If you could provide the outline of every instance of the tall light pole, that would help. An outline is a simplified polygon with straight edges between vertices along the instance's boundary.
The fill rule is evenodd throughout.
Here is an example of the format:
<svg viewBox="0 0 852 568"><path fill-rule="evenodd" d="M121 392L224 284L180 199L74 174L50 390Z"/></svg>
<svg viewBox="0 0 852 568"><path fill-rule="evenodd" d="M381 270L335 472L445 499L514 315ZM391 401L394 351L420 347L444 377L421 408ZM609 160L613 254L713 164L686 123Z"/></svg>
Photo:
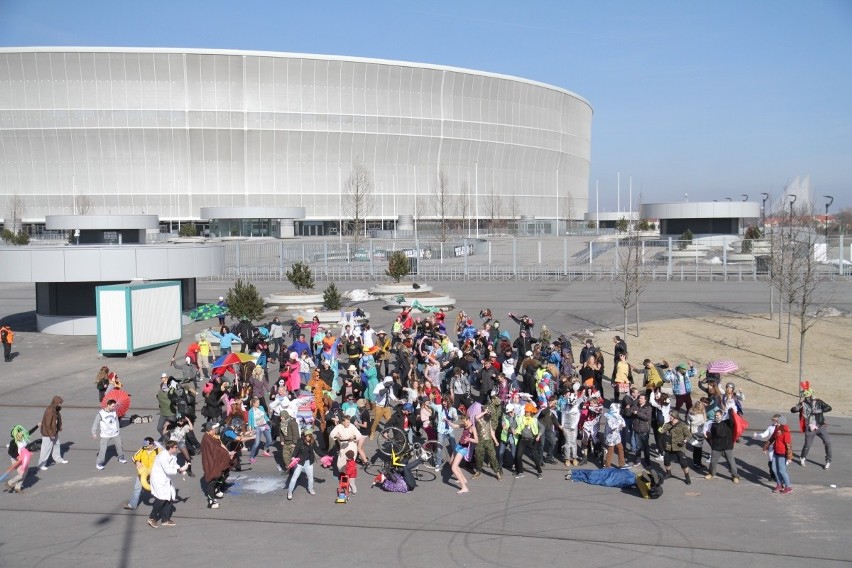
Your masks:
<svg viewBox="0 0 852 568"><path fill-rule="evenodd" d="M792 241L793 225L793 215L794 203L795 203L797 199L797 195L789 195L790 199L790 236Z"/></svg>
<svg viewBox="0 0 852 568"><path fill-rule="evenodd" d="M749 197L748 194L740 194L744 197L743 202L747 202Z"/></svg>
<svg viewBox="0 0 852 568"><path fill-rule="evenodd" d="M828 219L829 208L833 201L833 196L822 196L828 200L825 205L825 210L824 231L824 235L826 242L827 246L827 241Z"/></svg>
<svg viewBox="0 0 852 568"><path fill-rule="evenodd" d="M761 210L761 214L762 228L765 233L765 211L766 203L769 198L769 194L764 192L760 194L763 196Z"/></svg>

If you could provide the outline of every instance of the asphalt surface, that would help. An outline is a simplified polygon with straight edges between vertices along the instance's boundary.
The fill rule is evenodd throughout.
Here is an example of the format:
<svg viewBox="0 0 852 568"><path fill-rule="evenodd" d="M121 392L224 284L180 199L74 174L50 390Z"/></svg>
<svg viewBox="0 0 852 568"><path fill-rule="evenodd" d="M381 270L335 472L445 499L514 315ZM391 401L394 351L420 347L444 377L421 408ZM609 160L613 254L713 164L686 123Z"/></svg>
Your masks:
<svg viewBox="0 0 852 568"><path fill-rule="evenodd" d="M152 529L146 525L148 506L130 512L122 509L132 493L135 471L111 456L104 471L94 469L97 443L89 433L97 408L96 371L103 363L118 371L133 399L133 413L156 415L155 396L159 374L166 369L174 347L161 348L129 358L97 358L95 338L50 336L17 330L14 362L0 365L3 396L0 405L0 424L7 433L15 423L33 427L54 395L64 397L62 444L68 463L30 472L23 494L0 493L0 567L215 565L244 561L277 561L287 566L343 563L347 566L540 566L548 564L663 566L748 564L754 566L840 566L852 561L848 540L852 517L851 419L830 415L834 455L831 470L823 470L823 446L817 438L806 467L790 465L793 494L772 495L764 453L747 436L735 451L743 483L731 484L725 464L719 466L720 479L709 481L694 472L691 487L678 478L666 481L661 499L645 501L635 492L564 481L566 467L546 464L542 481L532 475L516 480L507 475L500 483L488 471L469 483L471 493L459 496L446 471L405 496L370 489L371 477L362 471L357 479L358 491L347 504L334 504L336 483L328 471L316 468L317 496L308 496L302 479L293 501L286 501L284 482L271 458L259 458L249 471L236 474L236 483L217 511L208 509L197 478L174 479L184 503L177 503L176 527ZM458 308L474 313L487 306L509 326L505 312L526 313L557 332L617 326L622 317L605 284L594 282L497 283L443 282L434 287L456 298ZM642 298L641 311L644 320L728 313L767 312L768 302L764 283L655 283ZM34 291L30 285L0 285L0 315L21 329L34 324ZM132 454L157 424L127 425L121 430L126 454ZM376 328L386 327L394 317L378 301L364 304ZM852 312L849 284L833 284L834 307ZM213 301L230 283L199 282L199 301ZM746 409L750 433L769 424L769 414ZM287 289L289 284L257 282L261 294ZM187 325L182 346L206 323ZM364 283L339 284L341 290L364 287ZM803 436L793 432L796 456Z"/></svg>

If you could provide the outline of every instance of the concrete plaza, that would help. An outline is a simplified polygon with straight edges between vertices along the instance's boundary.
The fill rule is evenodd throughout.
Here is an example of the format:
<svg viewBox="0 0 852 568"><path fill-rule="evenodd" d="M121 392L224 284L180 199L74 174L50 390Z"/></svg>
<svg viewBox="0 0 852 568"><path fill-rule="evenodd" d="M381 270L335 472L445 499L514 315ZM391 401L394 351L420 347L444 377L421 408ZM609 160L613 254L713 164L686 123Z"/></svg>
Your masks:
<svg viewBox="0 0 852 568"><path fill-rule="evenodd" d="M94 469L97 442L89 435L98 400L93 378L101 364L116 370L133 396L133 413L156 415L155 397L159 374L167 369L174 347L165 347L130 358L97 359L95 338L51 336L17 331L14 362L0 366L3 386L0 423L7 433L15 423L33 427L54 395L64 397L62 444L69 463L31 472L23 494L0 494L0 566L18 567L206 565L259 561L294 566L334 563L349 566L540 566L551 564L662 566L828 566L849 564L852 557L847 540L852 522L852 447L850 409L836 408L830 419L834 454L831 470L823 470L823 445L816 439L807 467L790 465L794 493L774 496L766 474L766 457L749 435L767 426L770 413L745 409L752 428L735 451L743 483L731 484L725 464L719 466L720 479L709 481L694 472L692 486L684 485L677 467L660 500L642 500L638 493L565 481L566 467L546 464L542 481L533 476L498 481L487 472L470 483L470 494L458 496L447 471L404 496L370 489L371 477L359 472L358 493L345 505L334 504L336 484L329 471L316 468L317 496L307 495L303 479L292 502L285 499L284 481L270 458L259 458L250 470L235 474L236 483L217 511L207 509L199 478L174 478L183 502L177 504L174 528L150 529L146 524L148 507L123 511L134 484L135 470L111 457L104 471ZM526 313L555 333L618 326L622 315L602 282L558 282L439 283L434 287L458 299L456 307L473 314L488 306L512 333L516 332L505 312ZM642 318L652 320L725 312L756 313L769 309L765 283L654 283L642 299ZM34 292L30 285L0 286L0 317L9 317L18 330L25 330L33 318ZM153 435L156 422L122 427L125 454L136 452L145 436ZM394 316L378 302L365 303L375 329L387 328ZM199 282L199 301L212 301L227 289L228 282ZM852 312L849 284L837 283L835 307ZM209 324L203 322L186 326L180 356L193 334ZM802 440L794 415L789 415L797 456ZM281 283L258 282L262 295L283 289ZM366 287L363 283L337 283L341 290Z"/></svg>

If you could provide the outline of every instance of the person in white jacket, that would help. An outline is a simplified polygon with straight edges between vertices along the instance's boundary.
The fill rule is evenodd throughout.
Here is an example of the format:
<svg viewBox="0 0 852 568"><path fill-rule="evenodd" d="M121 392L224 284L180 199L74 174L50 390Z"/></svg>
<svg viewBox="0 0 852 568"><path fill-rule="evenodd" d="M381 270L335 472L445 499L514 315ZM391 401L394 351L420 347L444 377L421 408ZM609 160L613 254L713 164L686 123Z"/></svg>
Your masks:
<svg viewBox="0 0 852 568"><path fill-rule="evenodd" d="M175 508L172 503L176 497L176 492L171 477L178 473L185 473L188 465L178 468L176 457L178 451L178 443L170 440L165 445L166 451L158 454L151 469L150 478L151 493L154 498L154 503L147 524L153 528L160 526L172 527L176 524L171 518Z"/></svg>
<svg viewBox="0 0 852 568"><path fill-rule="evenodd" d="M576 465L579 463L577 449L578 426L580 417L580 406L575 393L570 392L563 398L563 402L560 425L564 434L564 439L563 454L565 466Z"/></svg>
<svg viewBox="0 0 852 568"><path fill-rule="evenodd" d="M116 411L116 401L108 398L106 407L98 411L92 426L92 435L93 439L98 439L98 433L100 437L100 447L96 463L96 468L103 471L105 462L106 452L109 444L113 444L118 455L119 463L123 464L127 463L123 450L122 441L121 442L119 420Z"/></svg>

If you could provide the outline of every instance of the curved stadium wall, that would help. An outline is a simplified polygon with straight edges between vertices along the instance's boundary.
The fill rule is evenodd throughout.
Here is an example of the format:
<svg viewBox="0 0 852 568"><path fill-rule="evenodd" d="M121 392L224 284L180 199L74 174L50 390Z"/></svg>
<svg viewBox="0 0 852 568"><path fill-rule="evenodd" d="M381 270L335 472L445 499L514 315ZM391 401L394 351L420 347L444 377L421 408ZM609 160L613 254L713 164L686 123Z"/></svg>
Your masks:
<svg viewBox="0 0 852 568"><path fill-rule="evenodd" d="M200 207L306 207L306 221L341 219L341 188L356 161L362 163L372 175L374 187L370 220L395 220L400 214L437 219L436 188L440 171L446 175L452 205L445 216L486 220L496 218L581 219L587 210L592 108L585 99L559 88L522 79L463 69L391 61L281 53L197 50L101 48L0 48L0 196L5 206L10 197L20 198L24 222L43 222L44 215L75 214L75 206L97 214L158 214L162 220L198 220Z"/></svg>

